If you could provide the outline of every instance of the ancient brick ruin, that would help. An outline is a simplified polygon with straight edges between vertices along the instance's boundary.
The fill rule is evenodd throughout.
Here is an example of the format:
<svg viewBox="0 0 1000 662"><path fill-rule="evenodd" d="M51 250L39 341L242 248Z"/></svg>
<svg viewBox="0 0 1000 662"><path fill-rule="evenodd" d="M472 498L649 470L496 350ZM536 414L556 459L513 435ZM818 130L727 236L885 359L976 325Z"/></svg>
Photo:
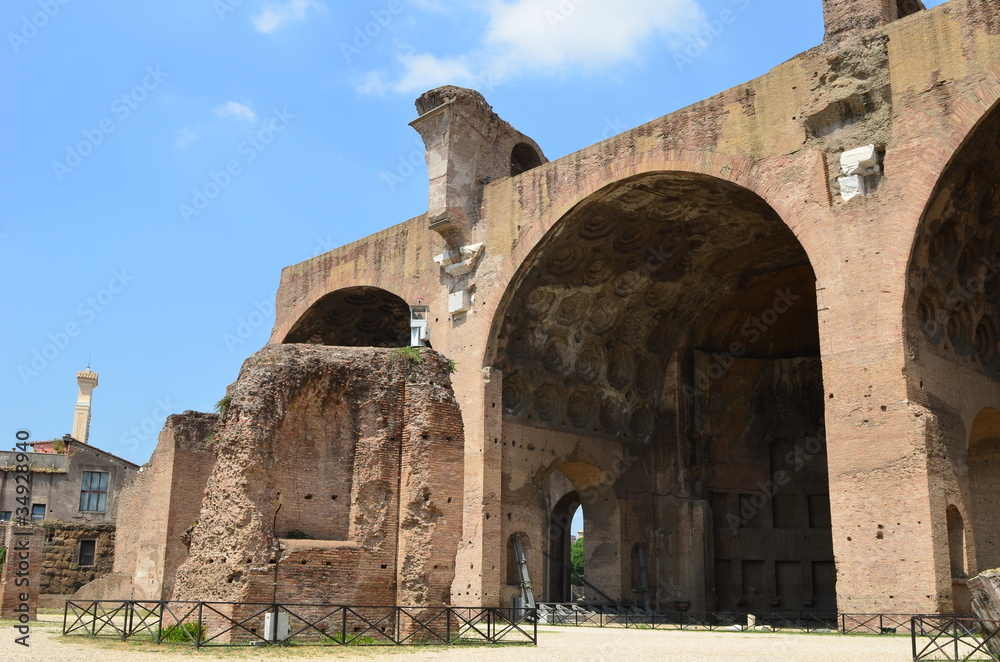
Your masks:
<svg viewBox="0 0 1000 662"><path fill-rule="evenodd" d="M952 0L928 12L918 0L825 0L826 41L755 80L550 163L537 144L499 118L478 92L447 86L421 96L413 126L425 140L430 181L428 213L283 270L270 345L246 363L224 421L204 421L197 450L212 467L203 503L175 497L187 533L163 525L155 548L175 549L173 597L268 598L274 546L270 521L282 492L279 538L295 528L322 542L282 539L280 597L391 603L427 601L506 606L521 593L511 543L519 533L537 599L568 600L569 516L583 505L586 547L588 598L667 609L914 613L968 611L968 577L1000 564L1000 298L1000 8L988 0ZM387 348L427 342L413 383ZM453 401L440 355L458 362ZM169 584L161 564L151 566L157 595ZM160 447L189 422L172 417Z"/></svg>
<svg viewBox="0 0 1000 662"><path fill-rule="evenodd" d="M409 353L302 345L282 345L265 348L249 359L227 395L228 405L223 416L189 413L171 417L152 461L126 492L115 572L84 591L79 597L113 595L143 599L329 603L360 605L441 605L449 602L461 529L463 432L461 415L451 392L449 364L432 350Z"/></svg>

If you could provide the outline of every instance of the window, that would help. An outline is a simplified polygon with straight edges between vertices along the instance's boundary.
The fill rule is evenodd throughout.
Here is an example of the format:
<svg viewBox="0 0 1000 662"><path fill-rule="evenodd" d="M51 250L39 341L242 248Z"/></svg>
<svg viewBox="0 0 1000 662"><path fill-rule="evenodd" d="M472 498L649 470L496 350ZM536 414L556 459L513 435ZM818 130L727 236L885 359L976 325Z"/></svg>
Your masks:
<svg viewBox="0 0 1000 662"><path fill-rule="evenodd" d="M39 521L45 519L46 509L46 504L33 504L32 506L31 519L34 521Z"/></svg>
<svg viewBox="0 0 1000 662"><path fill-rule="evenodd" d="M12 517L12 512L10 511L0 511L0 521L11 521Z"/></svg>
<svg viewBox="0 0 1000 662"><path fill-rule="evenodd" d="M105 512L107 496L109 474L106 472L94 472L84 471L80 500L79 511Z"/></svg>
<svg viewBox="0 0 1000 662"><path fill-rule="evenodd" d="M79 565L84 566L91 566L95 564L96 540L80 540Z"/></svg>

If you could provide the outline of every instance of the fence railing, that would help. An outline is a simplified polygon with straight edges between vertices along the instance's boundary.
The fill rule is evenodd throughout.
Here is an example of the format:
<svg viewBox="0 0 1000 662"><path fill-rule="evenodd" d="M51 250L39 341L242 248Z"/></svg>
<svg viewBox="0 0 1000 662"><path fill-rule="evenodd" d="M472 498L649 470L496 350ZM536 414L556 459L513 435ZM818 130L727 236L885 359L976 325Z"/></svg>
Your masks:
<svg viewBox="0 0 1000 662"><path fill-rule="evenodd" d="M971 660L983 660L1000 662L1000 621L988 621L967 617L922 616L911 619L911 632L913 661L931 660L946 662L963 662Z"/></svg>
<svg viewBox="0 0 1000 662"><path fill-rule="evenodd" d="M196 647L264 645L274 643L303 645L362 646L513 644L537 645L537 615L534 609L387 607L299 604L137 601L67 601L64 612L63 635L81 635L119 639L123 641L140 639L157 643L171 643Z"/></svg>
<svg viewBox="0 0 1000 662"><path fill-rule="evenodd" d="M676 611L652 612L623 607L589 607L571 603L562 604L543 603L538 606L540 622L556 625L676 630L743 631L749 630L792 631L809 633L824 632L845 634L904 635L910 633L912 614L821 614L806 612L759 612L752 614L744 612L686 612Z"/></svg>

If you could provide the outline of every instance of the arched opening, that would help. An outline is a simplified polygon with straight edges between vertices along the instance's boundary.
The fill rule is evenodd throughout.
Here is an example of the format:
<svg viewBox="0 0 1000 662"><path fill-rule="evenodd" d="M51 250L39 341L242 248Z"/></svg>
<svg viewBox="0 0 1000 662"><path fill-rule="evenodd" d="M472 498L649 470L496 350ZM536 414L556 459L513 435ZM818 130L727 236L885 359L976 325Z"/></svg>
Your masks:
<svg viewBox="0 0 1000 662"><path fill-rule="evenodd" d="M645 549L649 580L661 605L686 604L695 609L835 609L833 560L815 277L805 251L774 210L750 190L706 176L686 173L657 173L634 177L607 187L569 211L525 260L505 298L494 327L493 376L502 381L503 459L505 502L527 504L553 467L582 456L608 480L602 498L615 502L617 534L602 526L587 525L587 579L618 603L635 604L635 545L651 531L661 532ZM588 521L597 518L577 479L572 485L587 508ZM565 595L565 586L550 572L549 595Z"/></svg>
<svg viewBox="0 0 1000 662"><path fill-rule="evenodd" d="M908 273L907 304L907 340L910 345L995 380L1000 378L1000 349L997 332L1000 328L1000 289L995 282L1000 266L1000 111L994 109L971 135L943 174L927 207L915 240Z"/></svg>
<svg viewBox="0 0 1000 662"><path fill-rule="evenodd" d="M322 297L311 306L294 325L285 338L284 343L303 343L350 347L404 347L410 344L410 308L401 298L387 291L371 287L354 287L335 291Z"/></svg>
<svg viewBox="0 0 1000 662"><path fill-rule="evenodd" d="M950 504L946 511L946 519L948 535L948 542L955 614L971 614L971 597L967 582L968 576L967 572L964 519L956 506Z"/></svg>
<svg viewBox="0 0 1000 662"><path fill-rule="evenodd" d="M993 440L1000 436L997 411L988 408L979 413L967 434L969 404L1000 399L1000 288L996 282L1000 267L1000 106L994 106L971 132L943 172L927 204L915 236L907 274L905 329L909 399L931 410L936 421L927 434L931 494L954 494L964 519L966 573L972 575L1000 564L1000 528L993 517L999 486L995 473L1000 465L999 445ZM954 559L946 511L948 503L935 503L935 549L942 610L953 600L956 609L965 592L948 574Z"/></svg>
<svg viewBox="0 0 1000 662"><path fill-rule="evenodd" d="M971 431L967 462L970 500L970 506L966 513L971 524L970 529L974 560L971 564L970 575L1000 566L1000 519L997 515L997 510L1000 505L1000 411L989 408L982 411L976 418Z"/></svg>
<svg viewBox="0 0 1000 662"><path fill-rule="evenodd" d="M572 572L573 564L572 546L575 536L572 527L574 516L581 505L579 495L575 490L564 495L555 505L550 514L549 537L549 550L547 560L547 589L543 599L548 602L563 603L572 602L574 580Z"/></svg>
<svg viewBox="0 0 1000 662"><path fill-rule="evenodd" d="M946 515L948 534L951 575L953 579L964 579L968 577L967 573L965 553L965 538L964 521L957 507L952 505L947 508Z"/></svg>
<svg viewBox="0 0 1000 662"><path fill-rule="evenodd" d="M916 13L925 10L922 0L890 0L892 8L895 14L895 19L899 19Z"/></svg>
<svg viewBox="0 0 1000 662"><path fill-rule="evenodd" d="M512 151L510 173L512 177L537 167L541 164L541 158L535 149L527 143L522 142L515 145Z"/></svg>

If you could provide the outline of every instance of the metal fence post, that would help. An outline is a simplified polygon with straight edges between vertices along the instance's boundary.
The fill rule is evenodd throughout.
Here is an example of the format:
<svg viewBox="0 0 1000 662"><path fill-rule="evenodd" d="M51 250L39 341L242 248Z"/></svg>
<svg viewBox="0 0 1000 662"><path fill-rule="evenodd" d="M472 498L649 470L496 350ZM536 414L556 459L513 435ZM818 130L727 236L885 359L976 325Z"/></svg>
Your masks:
<svg viewBox="0 0 1000 662"><path fill-rule="evenodd" d="M198 606L198 616L197 629L195 635L195 645L196 649L200 649L201 641L202 625L203 607L204 603L199 601Z"/></svg>
<svg viewBox="0 0 1000 662"><path fill-rule="evenodd" d="M122 635L122 641L126 641L131 630L131 622L134 615L133 610L131 605L131 601L125 601L124 606L125 612L124 625Z"/></svg>
<svg viewBox="0 0 1000 662"><path fill-rule="evenodd" d="M159 607L159 612L157 630L155 634L155 640L158 645L162 642L163 622L163 616L165 609L165 602L160 600Z"/></svg>

